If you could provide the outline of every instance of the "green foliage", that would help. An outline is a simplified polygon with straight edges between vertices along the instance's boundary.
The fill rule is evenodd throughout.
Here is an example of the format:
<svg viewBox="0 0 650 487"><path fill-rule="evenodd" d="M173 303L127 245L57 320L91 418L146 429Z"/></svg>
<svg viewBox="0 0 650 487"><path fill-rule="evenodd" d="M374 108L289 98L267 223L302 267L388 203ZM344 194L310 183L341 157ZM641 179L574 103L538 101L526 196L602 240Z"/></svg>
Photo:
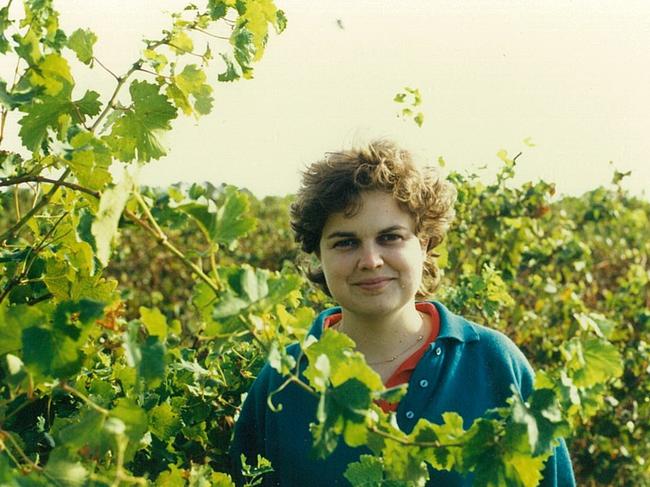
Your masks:
<svg viewBox="0 0 650 487"><path fill-rule="evenodd" d="M281 33L287 22L271 0L209 0L204 8L192 4L176 15L158 40L146 40L144 49L106 97L92 90L73 101L75 79L66 55L74 55L89 69L101 69L92 49L99 40L90 30L78 29L68 36L61 30L51 1L25 1L22 19L10 19L7 6L0 9L0 51L21 60L15 84L0 79L1 114L15 113L25 154L0 151L0 223L0 482L4 485L233 485L228 473L227 447L241 400L264 361L317 397L316 422L312 425L315 453L325 458L341 440L351 446L367 445L373 453L348 466L345 477L353 485L423 485L428 477L427 466L474 475L475 485L537 486L543 465L560 435L568 439L580 485L647 485L650 429L648 369L650 205L621 191L622 172L614 174L613 189L599 188L579 198L553 199L554 185L542 182L511 186L517 161L502 150L497 155L503 165L495 184L484 186L473 176L451 174L459 192L457 225L438 250L445 275L439 298L457 312L508 333L524 350L538 371L534 392L525 401L514 393L508 403L465 428L461 416L446 412L440 425L422 421L407 435L376 404L377 399L396 400L405 388L387 390L347 336L328 330L318 342L305 335L316 311L328 300L307 284L295 266L298 255L287 220L291 197L258 200L243 189L209 184L140 189L128 174L129 164L157 159L166 153L160 139L180 113L197 117L211 112L213 90L204 67L214 58L210 47L196 54L196 37L213 28L230 29L229 40L216 58L226 61L219 82L252 77L253 64L262 57L271 28ZM408 87L394 99L404 107L399 114L422 124L420 92ZM262 457L243 462L247 485L258 485L273 466ZM297 341L308 364L301 376L285 346ZM110 171L113 159L126 162L127 174L114 184ZM54 180L46 169L59 170Z"/></svg>
<svg viewBox="0 0 650 487"><path fill-rule="evenodd" d="M419 127L423 126L424 118L424 114L416 108L422 104L422 98L419 89L415 88L405 87L403 91L397 93L392 100L402 106L398 112L397 116L404 119L412 119L415 124Z"/></svg>
<svg viewBox="0 0 650 487"><path fill-rule="evenodd" d="M8 113L13 111L25 153L0 152L0 225L0 475L2 485L122 485L155 482L161 485L233 485L228 475L225 448L238 404L271 344L283 348L291 340L303 336L306 323L313 315L298 306L300 278L289 269L274 272L216 264L222 253L234 256L238 240L253 228L248 195L228 187L209 195L197 187L173 201L171 188L163 200L145 187L140 192L129 171L129 163L156 160L167 152L160 140L178 114L201 116L211 112L213 88L205 70L213 56L209 44L203 54L194 53L195 38L231 29L231 42L221 46L220 55L234 56L237 70L250 79L255 61L261 59L268 37L268 23L280 32L283 16L271 1L208 2L206 8L191 5L171 17L171 26L156 40L146 40L142 55L121 76L108 72L117 81L111 94L89 90L75 97L75 76L67 55L76 56L86 69L106 69L95 56L94 46L101 41L92 31L80 28L68 35L62 31L52 1L25 1L23 17L10 18L8 5L0 10L0 51L17 64L15 81L0 80L0 104L3 132ZM107 267L123 257L114 254L122 237L129 243L136 230L148 245L160 245L182 271L188 293L195 289L196 302L186 299L182 314L170 312L175 296L167 302L129 299L129 288L118 284ZM167 234L196 234L196 224L208 238L180 251ZM126 162L124 176L115 184L110 172L114 160ZM262 462L249 472L253 486L269 467ZM235 313L222 312L229 298L241 300ZM138 289L150 294L151 286Z"/></svg>

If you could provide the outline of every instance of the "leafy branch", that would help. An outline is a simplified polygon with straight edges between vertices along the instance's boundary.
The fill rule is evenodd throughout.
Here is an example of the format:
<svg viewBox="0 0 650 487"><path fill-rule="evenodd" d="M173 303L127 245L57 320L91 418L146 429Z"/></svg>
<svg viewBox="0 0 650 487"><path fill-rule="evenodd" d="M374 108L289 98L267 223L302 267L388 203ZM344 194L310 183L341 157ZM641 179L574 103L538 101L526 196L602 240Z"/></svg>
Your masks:
<svg viewBox="0 0 650 487"><path fill-rule="evenodd" d="M36 214L49 203L51 199L57 191L63 184L71 172L71 168L67 168L59 178L53 182L53 187L42 197L40 201L31 208L22 218L6 231L0 235L0 245L4 245L7 240L14 238L18 231Z"/></svg>
<svg viewBox="0 0 650 487"><path fill-rule="evenodd" d="M29 249L27 256L25 258L22 271L16 276L9 280L0 294L0 304L14 287L22 283L25 276L29 273L32 263L34 262L35 258L45 247L47 239L52 235L58 226L68 214L68 212L64 212L55 222L52 226L42 238L40 242L35 246Z"/></svg>

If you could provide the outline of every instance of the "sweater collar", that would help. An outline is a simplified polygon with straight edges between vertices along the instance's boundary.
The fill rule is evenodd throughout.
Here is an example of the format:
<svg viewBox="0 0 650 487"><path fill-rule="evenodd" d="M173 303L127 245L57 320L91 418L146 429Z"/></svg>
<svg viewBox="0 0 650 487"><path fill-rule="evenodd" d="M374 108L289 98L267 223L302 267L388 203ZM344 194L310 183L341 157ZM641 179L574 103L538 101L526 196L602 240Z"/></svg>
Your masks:
<svg viewBox="0 0 650 487"><path fill-rule="evenodd" d="M479 340L479 335L475 325L464 318L451 312L442 303L435 301L431 301L437 308L440 318L440 331L437 340L442 339L454 339L461 342L471 342Z"/></svg>
<svg viewBox="0 0 650 487"><path fill-rule="evenodd" d="M436 301L429 301L437 307L440 318L440 331L437 340L442 339L454 339L461 342L471 342L479 340L479 335L474 324L448 310L444 305ZM311 329L309 333L318 339L322 334L324 320L330 315L341 312L341 308L337 306L327 309L320 313Z"/></svg>

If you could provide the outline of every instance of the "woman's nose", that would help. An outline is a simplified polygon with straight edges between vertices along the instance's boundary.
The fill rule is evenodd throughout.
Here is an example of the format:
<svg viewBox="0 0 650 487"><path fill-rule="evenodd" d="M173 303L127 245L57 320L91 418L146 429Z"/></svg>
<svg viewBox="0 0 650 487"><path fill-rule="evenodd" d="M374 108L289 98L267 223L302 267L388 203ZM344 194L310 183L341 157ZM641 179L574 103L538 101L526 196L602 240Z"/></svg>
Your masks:
<svg viewBox="0 0 650 487"><path fill-rule="evenodd" d="M377 246L371 244L369 245L363 245L360 249L360 253L358 265L360 269L374 269L380 267L383 263L383 259L380 250Z"/></svg>

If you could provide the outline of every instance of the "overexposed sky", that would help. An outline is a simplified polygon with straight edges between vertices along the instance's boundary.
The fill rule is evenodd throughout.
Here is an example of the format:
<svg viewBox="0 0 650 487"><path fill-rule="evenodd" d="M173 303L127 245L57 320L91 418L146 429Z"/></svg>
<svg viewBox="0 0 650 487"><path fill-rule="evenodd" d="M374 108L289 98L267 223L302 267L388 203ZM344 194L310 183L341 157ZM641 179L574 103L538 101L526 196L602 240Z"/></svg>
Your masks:
<svg viewBox="0 0 650 487"><path fill-rule="evenodd" d="M288 16L288 29L280 36L272 35L253 80L215 86L214 112L200 120L180 117L165 140L170 155L145 167L140 174L141 183L163 185L179 181L227 182L248 188L258 195L293 193L297 188L300 168L327 152L380 136L392 138L432 163L441 155L447 162L447 169L479 170L488 177L499 167L496 151L525 152L518 160L519 181L542 178L556 183L560 193L578 194L610 181L613 169L633 171L625 186L637 193L650 186L650 4L647 0L605 1L563 1L311 0L275 0ZM77 27L89 27L99 35L94 54L116 72L123 72L138 57L142 36L154 37L169 25L162 10L175 11L182 1L60 0L54 3L61 13L61 23L69 34ZM418 87L423 95L424 127L396 117L398 107L391 98L405 86ZM109 95L113 81L98 67L91 71L81 66L75 73L81 84L105 87L103 101ZM537 146L530 148L522 142L529 136ZM219 66L209 71L215 81ZM220 48L211 38L213 53Z"/></svg>

